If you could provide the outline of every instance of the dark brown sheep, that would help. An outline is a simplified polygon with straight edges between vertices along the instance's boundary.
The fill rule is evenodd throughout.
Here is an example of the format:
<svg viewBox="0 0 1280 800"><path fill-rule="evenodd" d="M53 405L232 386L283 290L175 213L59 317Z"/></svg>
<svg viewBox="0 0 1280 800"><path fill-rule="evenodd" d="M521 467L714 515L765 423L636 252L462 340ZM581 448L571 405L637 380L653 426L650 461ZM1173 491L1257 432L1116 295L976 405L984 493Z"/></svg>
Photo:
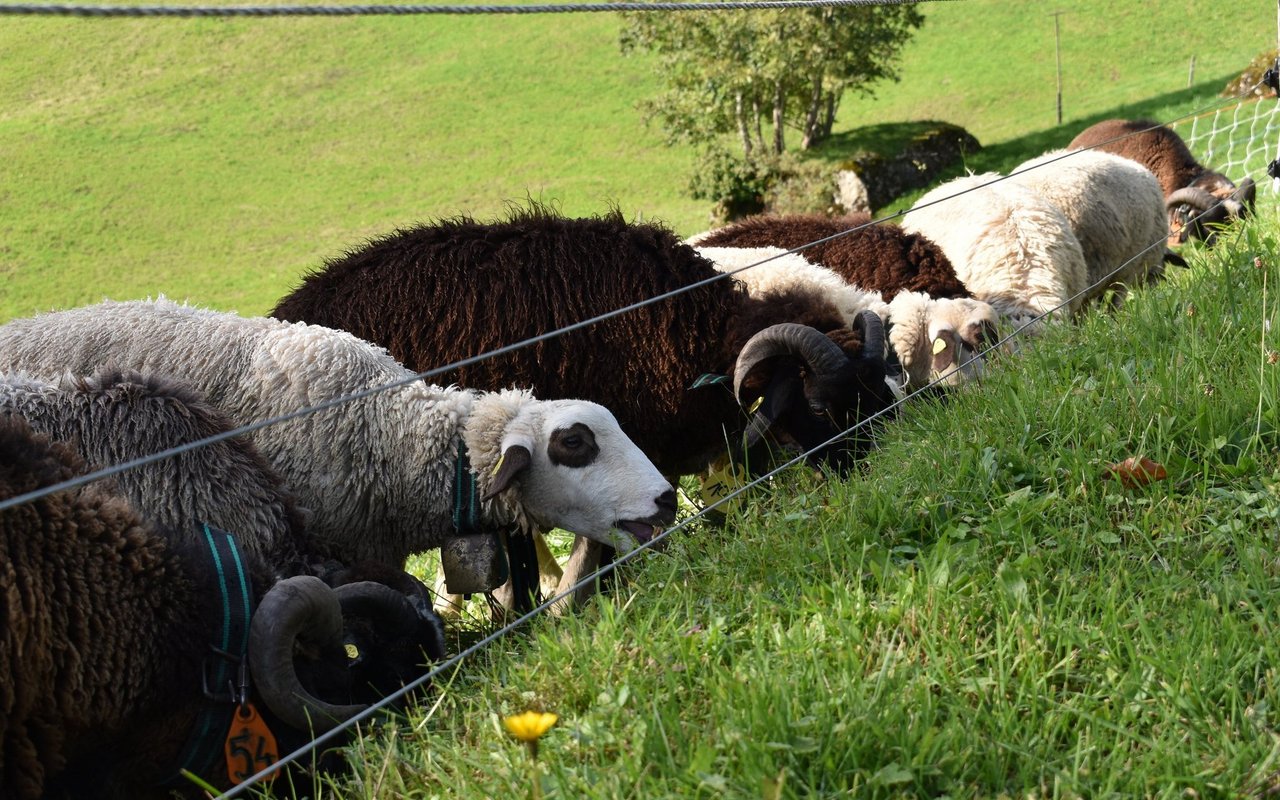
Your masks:
<svg viewBox="0 0 1280 800"><path fill-rule="evenodd" d="M1225 176L1200 164L1177 133L1155 121L1110 119L1086 128L1069 143L1068 149L1098 149L1134 160L1154 173L1164 193L1171 231L1170 244L1178 244L1190 238L1202 239L1211 245L1217 234L1210 227L1251 213L1255 201L1256 185L1248 176L1238 186Z"/></svg>
<svg viewBox="0 0 1280 800"><path fill-rule="evenodd" d="M285 753L307 742L312 734L356 713L421 669L423 649L439 657L438 632L423 630L409 600L401 592L367 580L332 590L315 577L298 576L274 583L268 565L244 550L237 557L249 585L248 597L229 598L255 609L247 629L226 628L219 571L208 548L200 549L188 537L154 524L107 480L51 494L0 511L0 705L0 795L8 800L60 797L145 798L170 796L167 785L193 797L204 793L177 775L185 745L203 711L211 709L219 729L201 740L219 756L236 707L230 699L210 700L202 692L203 677L211 677L210 691L226 692L237 670L210 649L225 640L229 651L248 640L249 695ZM71 447L34 432L23 418L0 412L0 502L85 473L89 469ZM251 772L266 764L227 764L195 758L184 764L213 785L226 788L231 765ZM344 645L344 631L357 635L364 663L352 665ZM406 668L403 641L414 637L419 651ZM240 574L224 562L224 573L237 582ZM209 542L226 535L209 529ZM387 634L385 620L399 629Z"/></svg>
<svg viewBox="0 0 1280 800"><path fill-rule="evenodd" d="M472 388L530 387L541 398L588 398L611 409L625 431L666 475L697 473L739 436L749 421L732 392L720 386L690 389L700 374L746 371L742 395L748 403L765 393L791 403L766 402L777 439L805 446L821 442L893 402L884 378L885 364L872 343L844 323L832 305L812 292L796 291L753 299L735 282L721 278L687 292L507 354L458 369L444 378ZM484 224L465 217L399 231L325 264L275 307L273 317L342 329L387 348L405 367L422 372L719 276L714 267L667 229L655 224L628 224L617 211L600 217L568 220L538 207L513 211L507 221ZM823 462L846 467L866 438L827 449ZM882 335L878 320L865 322L876 343ZM811 423L828 433L817 441ZM779 329L778 323L799 323L802 328ZM748 348L752 358L737 361Z"/></svg>
<svg viewBox="0 0 1280 800"><path fill-rule="evenodd" d="M898 292L909 291L923 293L935 298L969 298L973 296L958 277L949 260L935 244L918 234L904 232L900 226L887 223L869 225L870 215L856 213L839 218L816 214L751 217L696 238L699 247L777 247L790 250L866 225L861 230L805 248L801 253L808 261L832 269L850 283L863 289L881 292L884 302L891 302Z"/></svg>

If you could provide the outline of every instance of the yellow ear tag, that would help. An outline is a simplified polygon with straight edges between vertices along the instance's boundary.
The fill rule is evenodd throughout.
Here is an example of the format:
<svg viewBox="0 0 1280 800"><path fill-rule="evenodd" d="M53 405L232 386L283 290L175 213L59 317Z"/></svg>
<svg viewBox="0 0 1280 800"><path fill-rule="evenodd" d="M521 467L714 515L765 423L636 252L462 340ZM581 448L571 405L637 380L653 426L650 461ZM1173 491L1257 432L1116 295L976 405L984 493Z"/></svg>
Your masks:
<svg viewBox="0 0 1280 800"><path fill-rule="evenodd" d="M355 660L359 658L360 654L356 645L349 643L344 645L347 658L350 660Z"/></svg>
<svg viewBox="0 0 1280 800"><path fill-rule="evenodd" d="M279 758L278 746L274 736L251 702L246 701L243 706L236 710L226 739L224 749L228 779L238 785L251 776L277 762ZM267 783L273 781L278 773L273 771L264 779Z"/></svg>
<svg viewBox="0 0 1280 800"><path fill-rule="evenodd" d="M710 505L720 500L744 484L745 476L741 470L735 470L729 456L725 454L715 461L706 473L700 474L700 494L704 505ZM737 509L744 496L740 495L718 506L712 513L727 514Z"/></svg>
<svg viewBox="0 0 1280 800"><path fill-rule="evenodd" d="M764 398L761 396L747 409L748 413L755 413L762 404Z"/></svg>
<svg viewBox="0 0 1280 800"><path fill-rule="evenodd" d="M503 462L505 458L505 452L501 454L496 464L491 473L491 476L496 476L500 470L502 466Z"/></svg>
<svg viewBox="0 0 1280 800"><path fill-rule="evenodd" d="M947 349L948 345L946 341L940 337L934 340L932 349L932 353L936 355Z"/></svg>

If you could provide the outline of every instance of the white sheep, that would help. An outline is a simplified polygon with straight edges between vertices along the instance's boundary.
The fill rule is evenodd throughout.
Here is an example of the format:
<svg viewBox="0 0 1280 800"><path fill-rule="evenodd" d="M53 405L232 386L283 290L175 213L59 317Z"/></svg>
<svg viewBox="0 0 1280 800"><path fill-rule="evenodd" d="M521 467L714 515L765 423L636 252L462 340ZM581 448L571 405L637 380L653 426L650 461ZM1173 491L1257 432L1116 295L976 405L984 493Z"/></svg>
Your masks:
<svg viewBox="0 0 1280 800"><path fill-rule="evenodd" d="M903 218L903 230L925 236L941 248L968 289L977 297L1021 325L1041 315L1068 316L1079 310L1089 276L1081 247L1066 218L1058 208L1026 187L1011 182L992 172L953 179L926 193Z"/></svg>
<svg viewBox="0 0 1280 800"><path fill-rule="evenodd" d="M399 566L409 554L437 547L453 532L455 474L464 445L477 488L483 499L476 507L482 525L531 532L559 527L627 551L675 518L675 491L622 431L610 411L594 403L570 400L539 401L525 391L480 392L434 386L415 381L252 431L253 441L313 513L309 531L346 562L374 560ZM86 373L103 364L174 376L195 387L237 422L248 423L282 415L366 389L409 379L412 374L381 349L342 331L264 318L247 318L160 300L113 302L17 320L0 327L0 367L52 379L67 371Z"/></svg>
<svg viewBox="0 0 1280 800"><path fill-rule="evenodd" d="M1127 288L1163 277L1169 231L1163 192L1154 174L1142 165L1128 158L1097 150L1056 150L1024 162L1011 172L1009 180L1035 192L1063 212L1080 244L1088 273L1088 282L1092 287L1084 297L1085 302L1101 297L1109 289L1115 290L1115 302L1122 300Z"/></svg>
<svg viewBox="0 0 1280 800"><path fill-rule="evenodd" d="M777 247L695 247L697 251L713 263L720 272L730 272L754 295L796 288L817 288L836 308L849 325L863 311L873 311L885 322L890 364L896 359L903 368L903 386L891 384L895 390L913 391L934 381L954 387L979 375L982 361L977 355L996 340L995 313L991 306L981 301L956 298L937 299L918 292L899 291L891 303L885 303L879 291L869 291L849 283L835 271L809 262L801 253L790 253Z"/></svg>

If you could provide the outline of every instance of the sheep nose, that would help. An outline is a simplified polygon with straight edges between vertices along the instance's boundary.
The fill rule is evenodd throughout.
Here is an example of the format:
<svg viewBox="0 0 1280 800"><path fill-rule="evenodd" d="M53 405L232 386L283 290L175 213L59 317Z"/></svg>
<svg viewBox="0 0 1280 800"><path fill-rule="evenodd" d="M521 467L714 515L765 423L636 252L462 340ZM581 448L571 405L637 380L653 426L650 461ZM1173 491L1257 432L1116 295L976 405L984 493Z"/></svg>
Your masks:
<svg viewBox="0 0 1280 800"><path fill-rule="evenodd" d="M660 511L660 515L669 523L675 520L677 505L676 493L673 489L669 489L654 500Z"/></svg>

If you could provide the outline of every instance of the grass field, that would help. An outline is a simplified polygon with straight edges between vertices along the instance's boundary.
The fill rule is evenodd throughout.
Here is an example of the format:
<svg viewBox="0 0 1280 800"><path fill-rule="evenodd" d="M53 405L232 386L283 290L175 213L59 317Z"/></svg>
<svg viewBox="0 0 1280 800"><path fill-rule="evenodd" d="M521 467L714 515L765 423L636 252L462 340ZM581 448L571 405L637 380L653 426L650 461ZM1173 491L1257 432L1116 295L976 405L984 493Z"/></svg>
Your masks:
<svg viewBox="0 0 1280 800"><path fill-rule="evenodd" d="M1138 292L1121 312L1054 329L949 401L912 403L852 481L824 481L799 470L779 477L723 528L677 532L667 549L627 568L617 592L568 618L541 621L468 662L408 721L356 744L354 774L301 792L343 798L492 798L529 794L529 760L501 730L500 716L536 707L562 716L541 744L543 798L1056 797L1269 797L1280 785L1280 701L1277 697L1280 482L1276 289L1280 276L1280 220L1269 198L1260 217L1165 284ZM0 320L42 309L159 293L247 313L264 312L310 266L393 226L464 211L487 217L528 195L557 203L568 214L596 213L610 204L690 233L706 226L706 209L682 193L691 153L661 148L633 107L656 86L647 59L618 57L616 20L602 16L121 22L7 19L0 26ZM1057 145L1091 120L1118 114L1169 118L1206 105L1236 69L1275 41L1275 8L1262 1L1016 3L970 0L927 7L928 22L908 51L903 82L844 106L837 138L818 155L836 160L868 134L862 127L935 117L965 125L987 146L968 166L999 169ZM1131 491L1104 477L1106 464L1145 455L1167 466L1169 479ZM1066 123L1054 125L1052 10L1062 9Z"/></svg>
<svg viewBox="0 0 1280 800"><path fill-rule="evenodd" d="M684 194L692 152L662 148L660 131L646 129L634 104L657 88L648 58L619 56L613 15L215 20L98 20L3 18L0 36L0 320L52 308L162 293L219 308L262 314L295 283L300 273L368 237L415 221L466 212L485 218L529 196L556 203L569 215L597 213L614 202L628 215L665 221L683 234L706 228L709 208ZM837 159L857 146L856 128L877 123L936 117L968 126L986 146L1012 142L1009 152L1063 144L1088 118L1137 110L1174 113L1208 101L1234 71L1275 41L1274 9L1265 1L1061 2L1066 129L1055 132L1052 21L1044 4L967 0L926 6L926 24L905 54L902 83L884 86L874 101L850 98L841 110L836 139L822 154ZM1197 57L1196 87L1186 90L1190 57Z"/></svg>

